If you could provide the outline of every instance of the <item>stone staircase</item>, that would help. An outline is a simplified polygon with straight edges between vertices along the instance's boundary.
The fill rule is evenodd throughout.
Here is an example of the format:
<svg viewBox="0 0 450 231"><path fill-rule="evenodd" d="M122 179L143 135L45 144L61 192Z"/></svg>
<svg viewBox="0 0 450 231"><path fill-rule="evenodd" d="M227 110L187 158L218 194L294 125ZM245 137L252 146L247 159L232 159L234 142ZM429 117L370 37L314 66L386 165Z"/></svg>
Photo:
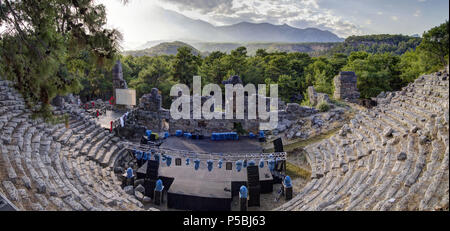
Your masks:
<svg viewBox="0 0 450 231"><path fill-rule="evenodd" d="M330 138L306 147L307 158L312 170L311 180L296 197L275 210L327 211L332 210L428 210L448 209L449 199L449 109L448 102L449 88L448 72L442 72L429 75L422 76L399 92L392 92L373 109L361 111L335 135ZM32 120L30 110L26 108L23 98L11 85L10 81L0 80L0 192L20 210L60 210L67 211L78 210L143 210L143 204L133 196L129 195L122 190L112 168L113 163L125 150L117 138L96 124L94 120L74 105L67 105L53 112L58 115L66 113L71 115L69 129L60 124L54 125L46 123L41 119Z"/></svg>
<svg viewBox="0 0 450 231"><path fill-rule="evenodd" d="M312 169L312 179L295 198L275 210L323 211L398 210L448 210L449 200L449 91L449 78L447 70L430 75L424 75L400 91L390 93L391 97L372 109L360 112L336 134L330 138L306 147L307 159Z"/></svg>
<svg viewBox="0 0 450 231"><path fill-rule="evenodd" d="M10 81L0 80L0 193L4 194L19 210L61 210L65 211L100 210L143 210L143 204L134 197L127 194L120 188L120 183L112 171L111 163L119 153L124 151L118 142L119 140L99 126L90 118L75 106L67 105L62 109L58 109L55 114L68 113L72 115L69 128L62 124L54 125L46 123L41 119L31 120L31 113L25 106L23 98L11 85Z"/></svg>

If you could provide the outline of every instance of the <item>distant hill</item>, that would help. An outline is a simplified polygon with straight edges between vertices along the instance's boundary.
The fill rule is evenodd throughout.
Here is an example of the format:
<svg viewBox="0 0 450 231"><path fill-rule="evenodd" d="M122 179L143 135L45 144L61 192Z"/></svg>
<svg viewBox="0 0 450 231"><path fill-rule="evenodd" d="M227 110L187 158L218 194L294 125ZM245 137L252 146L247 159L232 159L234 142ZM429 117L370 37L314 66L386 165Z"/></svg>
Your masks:
<svg viewBox="0 0 450 231"><path fill-rule="evenodd" d="M122 53L125 55L130 55L139 57L140 56L150 56L169 55L176 55L178 51L178 48L184 47L188 47L192 49L192 54L196 55L200 54L200 51L188 44L183 42L177 41L173 41L175 42L165 42L159 43L159 44L149 48L140 50L130 51L126 51Z"/></svg>
<svg viewBox="0 0 450 231"><path fill-rule="evenodd" d="M275 25L268 23L257 23L241 22L241 23L225 26L215 27L222 34L228 36L228 41L239 42L267 42L290 43L319 42L340 42L344 40L329 31L326 31L315 28L311 28L301 29L290 26L286 24L280 25Z"/></svg>
<svg viewBox="0 0 450 231"><path fill-rule="evenodd" d="M365 51L369 53L378 53L391 52L400 55L411 49L415 49L420 43L422 39L420 37L416 37L403 35L397 35L381 34L379 35L351 36L347 38L344 42L334 47L327 52L330 53L342 53L349 54L354 51Z"/></svg>
<svg viewBox="0 0 450 231"><path fill-rule="evenodd" d="M163 42L146 49L129 51L124 51L122 55L143 56L172 55L176 55L178 47L188 46L192 48L195 55L200 54L205 56L212 52L217 51L228 53L237 48L243 46L247 48L247 55L255 55L258 49L264 49L268 52L303 52L315 56L326 52L332 48L340 44L341 43L225 43L205 42L191 41L189 45L187 42L174 41L176 42ZM146 44L154 44L158 42L150 42Z"/></svg>
<svg viewBox="0 0 450 231"><path fill-rule="evenodd" d="M336 46L341 43L209 43L193 42L192 45L203 53L207 54L215 51L219 51L223 52L228 53L237 48L243 46L247 48L247 55L255 55L258 49L264 49L268 52L288 52L286 53L295 52L302 52L307 53L313 56L323 53Z"/></svg>
<svg viewBox="0 0 450 231"><path fill-rule="evenodd" d="M391 52L400 55L411 49L415 49L421 42L421 38L402 35L389 35L384 34L380 35L350 36L343 42L307 43L255 42L244 43L228 42L224 43L217 42L181 41L169 42L151 41L147 43L149 45L154 44L158 45L142 50L124 52L124 56L130 54L136 56L141 56L145 55L152 56L165 54L166 55L176 55L178 47L187 46L192 48L194 54L200 54L204 56L212 52L217 51L228 53L237 48L243 46L247 48L247 55L255 55L258 49L264 49L268 52L301 52L310 54L312 56L331 55L337 53L349 54L355 51L365 51L369 53L378 53Z"/></svg>
<svg viewBox="0 0 450 231"><path fill-rule="evenodd" d="M286 24L280 25L276 25L268 23L259 23L243 22L235 24L223 26L215 26L205 21L193 19L177 12L159 7L154 7L149 13L160 22L168 29L160 34L162 40L183 41L192 44L188 41L225 43L252 43L256 42L263 43L292 43L315 42L341 42L345 39L340 38L332 32L315 28L297 28ZM152 41L144 46L136 47L135 50L145 49L155 45ZM153 31L156 27L155 23L155 27L143 28L141 29Z"/></svg>

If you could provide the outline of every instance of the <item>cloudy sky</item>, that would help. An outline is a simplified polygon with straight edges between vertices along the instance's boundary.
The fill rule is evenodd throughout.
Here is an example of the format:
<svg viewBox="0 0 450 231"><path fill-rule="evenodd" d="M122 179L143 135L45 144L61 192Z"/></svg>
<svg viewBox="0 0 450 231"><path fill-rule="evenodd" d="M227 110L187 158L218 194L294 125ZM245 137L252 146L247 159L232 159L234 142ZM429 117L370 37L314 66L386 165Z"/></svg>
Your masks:
<svg viewBox="0 0 450 231"><path fill-rule="evenodd" d="M137 47L150 40L169 39L172 35L167 20L161 20L160 13L155 13L155 9L160 12L161 8L174 11L191 18L205 21L217 26L238 23L243 21L252 22L266 22L274 24L281 24L285 23L291 26L300 28L313 27L330 31L341 37L352 35L387 33L391 34L421 34L425 31L449 19L449 0L151 0L132 0L126 5L121 4L119 0L96 0L106 6L108 17L108 26L119 29L124 35L124 48L129 49Z"/></svg>

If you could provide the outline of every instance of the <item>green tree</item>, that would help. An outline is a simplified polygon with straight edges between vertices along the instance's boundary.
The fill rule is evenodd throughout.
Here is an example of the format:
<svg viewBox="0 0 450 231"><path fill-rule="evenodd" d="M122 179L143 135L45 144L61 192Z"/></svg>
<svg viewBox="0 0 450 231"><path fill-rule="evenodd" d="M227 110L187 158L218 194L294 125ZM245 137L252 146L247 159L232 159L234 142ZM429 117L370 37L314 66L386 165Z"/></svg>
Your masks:
<svg viewBox="0 0 450 231"><path fill-rule="evenodd" d="M106 19L105 7L101 5L95 5L95 1L51 0L43 1L25 0L9 1L11 0L0 1L0 24L6 28L6 32L0 35L0 74L15 82L17 89L21 92L29 106L42 103L37 112L46 117L51 117L50 108L50 102L57 94L61 95L70 92L76 92L81 89L80 77L93 73L106 67L110 67L118 49L121 36L116 30L105 29ZM95 60L91 63L85 62Z"/></svg>
<svg viewBox="0 0 450 231"><path fill-rule="evenodd" d="M449 22L447 21L441 25L431 29L423 34L423 38L418 48L424 52L429 56L437 58L440 62L440 66L444 66L448 63L449 47Z"/></svg>
<svg viewBox="0 0 450 231"><path fill-rule="evenodd" d="M381 91L387 91L398 90L401 86L400 72L398 64L400 61L399 57L390 53L378 54L373 54L361 55L363 53L355 52L359 54L351 54L350 57L353 57L343 69L345 71L354 71L358 77L358 89L360 92L362 98L368 98L377 96Z"/></svg>
<svg viewBox="0 0 450 231"><path fill-rule="evenodd" d="M210 83L221 84L224 79L226 76L227 72L225 64L222 62L222 58L226 55L225 53L218 51L214 51L216 52L213 52L208 56L204 58L201 66L199 72L203 79L207 80L204 84Z"/></svg>
<svg viewBox="0 0 450 231"><path fill-rule="evenodd" d="M192 49L188 47L179 47L178 52L173 61L172 68L172 74L175 80L177 80L181 83L191 86L193 77L194 76L198 74L198 57L192 54Z"/></svg>
<svg viewBox="0 0 450 231"><path fill-rule="evenodd" d="M280 75L278 81L279 91L279 95L283 101L288 102L290 102L292 97L296 94L298 93L298 83L289 75Z"/></svg>
<svg viewBox="0 0 450 231"><path fill-rule="evenodd" d="M239 47L236 49L231 51L230 55L223 56L221 61L228 73L233 73L234 75L238 75L242 77L242 76L245 72L247 68L247 51L245 47Z"/></svg>

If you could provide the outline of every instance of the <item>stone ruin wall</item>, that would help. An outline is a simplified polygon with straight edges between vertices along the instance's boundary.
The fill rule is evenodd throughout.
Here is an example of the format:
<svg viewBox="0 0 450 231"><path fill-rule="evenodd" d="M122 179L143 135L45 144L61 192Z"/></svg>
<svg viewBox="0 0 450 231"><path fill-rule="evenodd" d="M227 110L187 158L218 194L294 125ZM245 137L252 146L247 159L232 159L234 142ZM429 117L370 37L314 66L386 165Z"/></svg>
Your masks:
<svg viewBox="0 0 450 231"><path fill-rule="evenodd" d="M176 120L171 118L170 114L170 110L161 107L162 98L158 89L153 88L150 93L141 97L139 105L136 111L138 125L144 126L151 130L158 131L168 131L173 134L177 130L182 130L188 132L193 132L207 136L211 135L212 132L229 132L234 130L234 123L240 123L243 129L249 132L257 133L259 130L259 125L261 121L258 119L214 119L210 120L202 119L182 119ZM316 109L307 107L303 107L294 103L290 103L286 105L283 101L279 101L278 119L279 124L286 121L295 121L302 117L306 117L317 113ZM244 109L245 117L247 117L247 96L244 102ZM209 98L207 97L202 97L202 104ZM266 98L267 105L270 105L270 98ZM192 99L191 102L191 118L193 118L192 113Z"/></svg>
<svg viewBox="0 0 450 231"><path fill-rule="evenodd" d="M209 135L213 132L225 132L234 131L234 123L241 123L243 129L247 131L256 132L259 130L259 120L231 119L232 120L224 119L213 119L209 120L203 119L184 119L175 120L170 115L170 110L162 108L161 103L162 99L158 89L153 88L150 94L147 94L141 97L139 106L137 110L138 124L146 127L152 130L159 131L168 131L173 134L178 130L182 130L188 132L193 132L204 135ZM208 98L206 97L202 97L202 105ZM192 108L192 99L191 102L191 118L193 113ZM245 114L247 111L245 107Z"/></svg>
<svg viewBox="0 0 450 231"><path fill-rule="evenodd" d="M339 75L335 76L333 82L334 80L334 85L335 89L334 94L334 98L340 100L356 101L360 97L360 93L358 92L357 85L357 77L355 73L353 72L340 72Z"/></svg>

